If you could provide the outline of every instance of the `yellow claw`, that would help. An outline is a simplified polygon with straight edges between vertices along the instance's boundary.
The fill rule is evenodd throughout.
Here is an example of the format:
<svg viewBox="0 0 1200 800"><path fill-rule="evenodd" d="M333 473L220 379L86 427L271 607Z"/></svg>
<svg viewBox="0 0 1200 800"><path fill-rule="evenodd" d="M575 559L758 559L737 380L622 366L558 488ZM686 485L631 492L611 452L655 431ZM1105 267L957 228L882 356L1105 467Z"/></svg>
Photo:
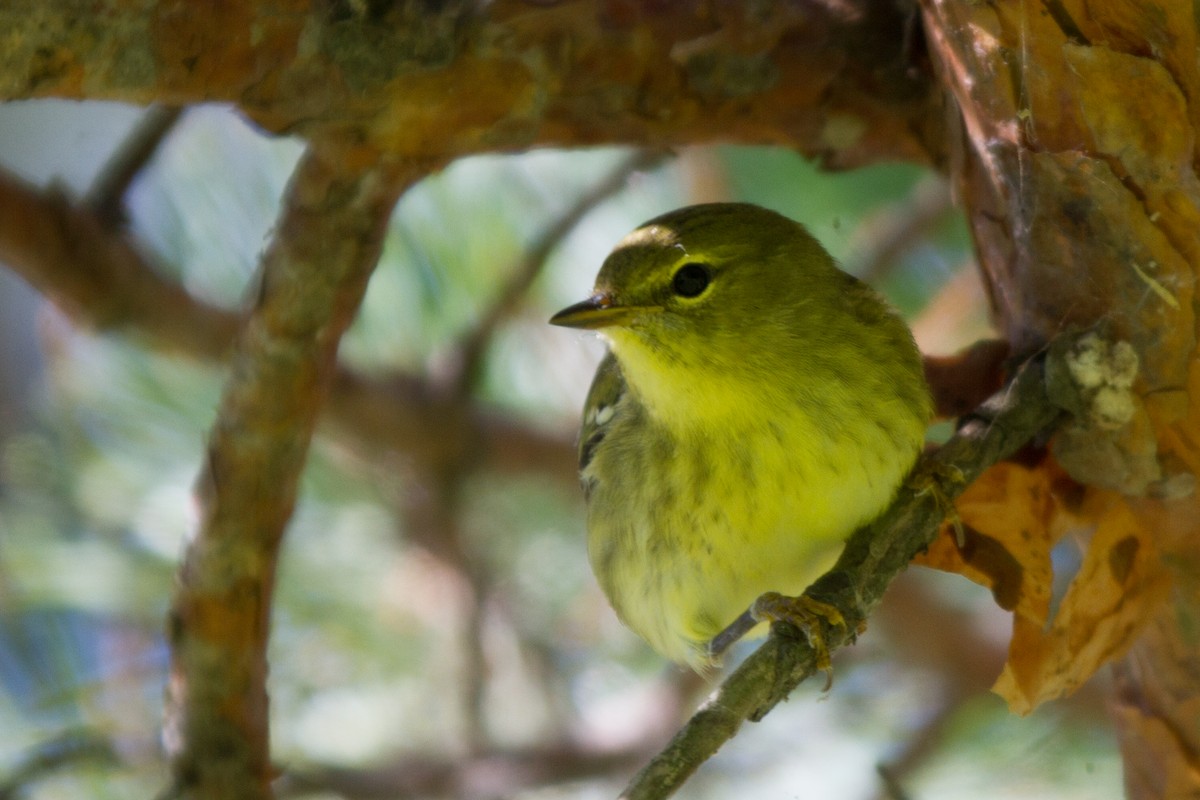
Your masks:
<svg viewBox="0 0 1200 800"><path fill-rule="evenodd" d="M804 634L815 653L817 669L832 676L832 668L829 651L822 632L821 620L833 626L847 628L846 623L841 611L832 605L805 595L793 597L774 592L767 592L760 596L752 606L750 613L757 622L784 622L796 627Z"/></svg>

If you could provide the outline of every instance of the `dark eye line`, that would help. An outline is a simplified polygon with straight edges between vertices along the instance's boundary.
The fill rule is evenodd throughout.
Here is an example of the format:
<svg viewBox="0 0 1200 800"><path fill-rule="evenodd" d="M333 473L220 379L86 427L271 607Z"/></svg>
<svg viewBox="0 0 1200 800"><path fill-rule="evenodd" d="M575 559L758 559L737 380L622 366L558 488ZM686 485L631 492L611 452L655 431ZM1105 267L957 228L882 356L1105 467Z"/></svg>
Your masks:
<svg viewBox="0 0 1200 800"><path fill-rule="evenodd" d="M676 295L686 298L694 298L704 293L712 281L712 270L709 265L701 262L687 262L678 268L672 278L671 285L672 290Z"/></svg>

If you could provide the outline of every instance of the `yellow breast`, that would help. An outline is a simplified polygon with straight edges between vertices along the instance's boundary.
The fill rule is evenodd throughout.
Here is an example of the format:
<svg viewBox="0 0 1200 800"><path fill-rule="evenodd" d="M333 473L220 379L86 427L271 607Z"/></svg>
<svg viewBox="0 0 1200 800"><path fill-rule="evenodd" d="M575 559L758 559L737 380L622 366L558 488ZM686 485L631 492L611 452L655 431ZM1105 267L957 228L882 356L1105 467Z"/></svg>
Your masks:
<svg viewBox="0 0 1200 800"><path fill-rule="evenodd" d="M857 426L841 431L820 424L793 401L787 412L772 416L737 414L683 431L655 420L636 396L628 393L616 406L605 441L584 475L593 487L589 502L589 554L596 574L621 618L663 655L699 666L705 661L702 646L767 590L796 595L833 564L847 535L882 511L915 457L923 432L923 421L906 425L906 441L898 442L880 426Z"/></svg>

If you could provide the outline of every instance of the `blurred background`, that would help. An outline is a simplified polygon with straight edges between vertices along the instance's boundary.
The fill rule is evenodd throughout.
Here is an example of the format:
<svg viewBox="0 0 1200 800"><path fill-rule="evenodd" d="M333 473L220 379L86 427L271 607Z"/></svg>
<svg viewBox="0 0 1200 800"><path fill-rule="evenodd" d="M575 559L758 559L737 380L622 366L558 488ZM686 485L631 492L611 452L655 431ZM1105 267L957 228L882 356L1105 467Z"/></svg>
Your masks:
<svg viewBox="0 0 1200 800"><path fill-rule="evenodd" d="M713 685L661 661L615 619L591 577L584 550L582 500L572 477L469 473L453 502L455 548L438 547L414 501L426 489L399 452L368 459L327 431L315 442L280 567L272 634L270 692L280 797L612 798ZM178 558L195 523L192 491L224 376L220 366L163 355L137 339L83 331L13 274L0 267L0 798L152 797L167 783L158 734L167 657L162 633ZM342 360L363 374L414 374L434 382L453 371L463 343L491 316L501 319L484 342L472 391L478 402L572 442L585 391L603 348L598 338L545 325L550 313L587 295L595 272L612 245L643 220L684 204L721 199L753 201L803 221L848 270L874 283L910 318L925 352L948 353L990 334L966 230L944 181L916 167L891 164L834 176L781 149L723 146L690 149L631 164L629 151L611 149L465 158L413 188L400 202L361 314L342 346ZM1120 764L1099 691L1092 689L1017 720L988 689L1004 658L1009 623L985 591L957 578L914 568L898 582L859 645L837 654L833 690L811 681L761 723L747 726L679 795L691 798L1120 798ZM129 230L162 269L199 298L232 309L247 297L300 143L262 135L226 108L196 108L185 113L128 195ZM0 105L0 165L26 180L80 196L143 113L128 106L45 101ZM606 181L616 181L551 248L528 291L496 315L495 300L528 252L578 200Z"/></svg>

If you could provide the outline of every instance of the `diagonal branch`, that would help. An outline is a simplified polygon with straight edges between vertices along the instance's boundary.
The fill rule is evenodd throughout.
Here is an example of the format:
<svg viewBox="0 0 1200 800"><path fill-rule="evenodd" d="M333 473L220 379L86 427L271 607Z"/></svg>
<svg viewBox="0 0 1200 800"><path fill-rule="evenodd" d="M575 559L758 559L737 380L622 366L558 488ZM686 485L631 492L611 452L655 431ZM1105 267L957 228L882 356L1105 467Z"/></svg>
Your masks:
<svg viewBox="0 0 1200 800"><path fill-rule="evenodd" d="M104 225L109 228L117 228L126 221L124 202L127 191L141 171L157 152L160 146L176 125L183 112L181 107L154 105L147 109L126 139L106 163L88 190L84 203L91 208Z"/></svg>
<svg viewBox="0 0 1200 800"><path fill-rule="evenodd" d="M87 207L72 202L57 189L43 191L0 168L0 259L82 326L143 335L163 349L210 362L227 359L241 316L191 297L182 286L164 277L126 234L108 230ZM422 470L441 469L457 461L469 441L478 443L473 454L480 469L511 473L535 472L574 486L574 448L570 436L549 433L473 403L463 409L450 408L444 395L418 376L403 374L369 378L341 367L334 376L328 414L330 423L368 453L390 450L403 453Z"/></svg>
<svg viewBox="0 0 1200 800"><path fill-rule="evenodd" d="M75 321L99 330L140 331L168 351L185 353L200 359L222 359L226 357L240 321L237 314L216 308L192 297L183 287L154 270L127 234L110 230L87 206L72 202L60 189L53 187L44 191L0 168L0 262L10 267Z"/></svg>
<svg viewBox="0 0 1200 800"><path fill-rule="evenodd" d="M920 460L913 478L927 487L923 490L906 487L880 519L853 534L836 566L809 590L813 595L836 606L845 617L846 627L823 626L822 634L830 651L852 642L891 580L935 538L946 509L940 503L948 502L992 464L1016 451L1032 438L1052 427L1061 413L1047 398L1042 360L1029 361L1003 389L983 404L945 445ZM670 796L748 720L758 721L816 670L815 654L805 638L786 626L776 625L767 641L737 667L663 750L636 775L622 795L623 800L648 800Z"/></svg>
<svg viewBox="0 0 1200 800"><path fill-rule="evenodd" d="M172 760L176 797L269 797L272 772L269 756L266 646L278 549L296 498L297 486L315 423L334 373L338 343L358 306L380 252L386 227L399 193L428 173L428 162L344 164L310 147L293 176L274 237L263 257L261 293L236 342L231 372L209 440L207 459L197 484L202 522L185 555L168 627L172 658L167 707L167 741Z"/></svg>
<svg viewBox="0 0 1200 800"><path fill-rule="evenodd" d="M551 253L589 212L624 188L633 173L651 170L663 162L667 155L664 151L645 150L636 152L619 164L604 178L576 200L570 207L545 228L526 251L509 278L478 323L464 338L459 347L459 363L457 379L458 394L465 397L476 384L486 350L498 325L507 318L543 270Z"/></svg>
<svg viewBox="0 0 1200 800"><path fill-rule="evenodd" d="M853 236L862 252L861 261L854 273L867 283L876 284L891 270L908 250L928 236L930 232L954 211L953 198L949 184L939 176L927 176L915 184L907 196L862 220Z"/></svg>

